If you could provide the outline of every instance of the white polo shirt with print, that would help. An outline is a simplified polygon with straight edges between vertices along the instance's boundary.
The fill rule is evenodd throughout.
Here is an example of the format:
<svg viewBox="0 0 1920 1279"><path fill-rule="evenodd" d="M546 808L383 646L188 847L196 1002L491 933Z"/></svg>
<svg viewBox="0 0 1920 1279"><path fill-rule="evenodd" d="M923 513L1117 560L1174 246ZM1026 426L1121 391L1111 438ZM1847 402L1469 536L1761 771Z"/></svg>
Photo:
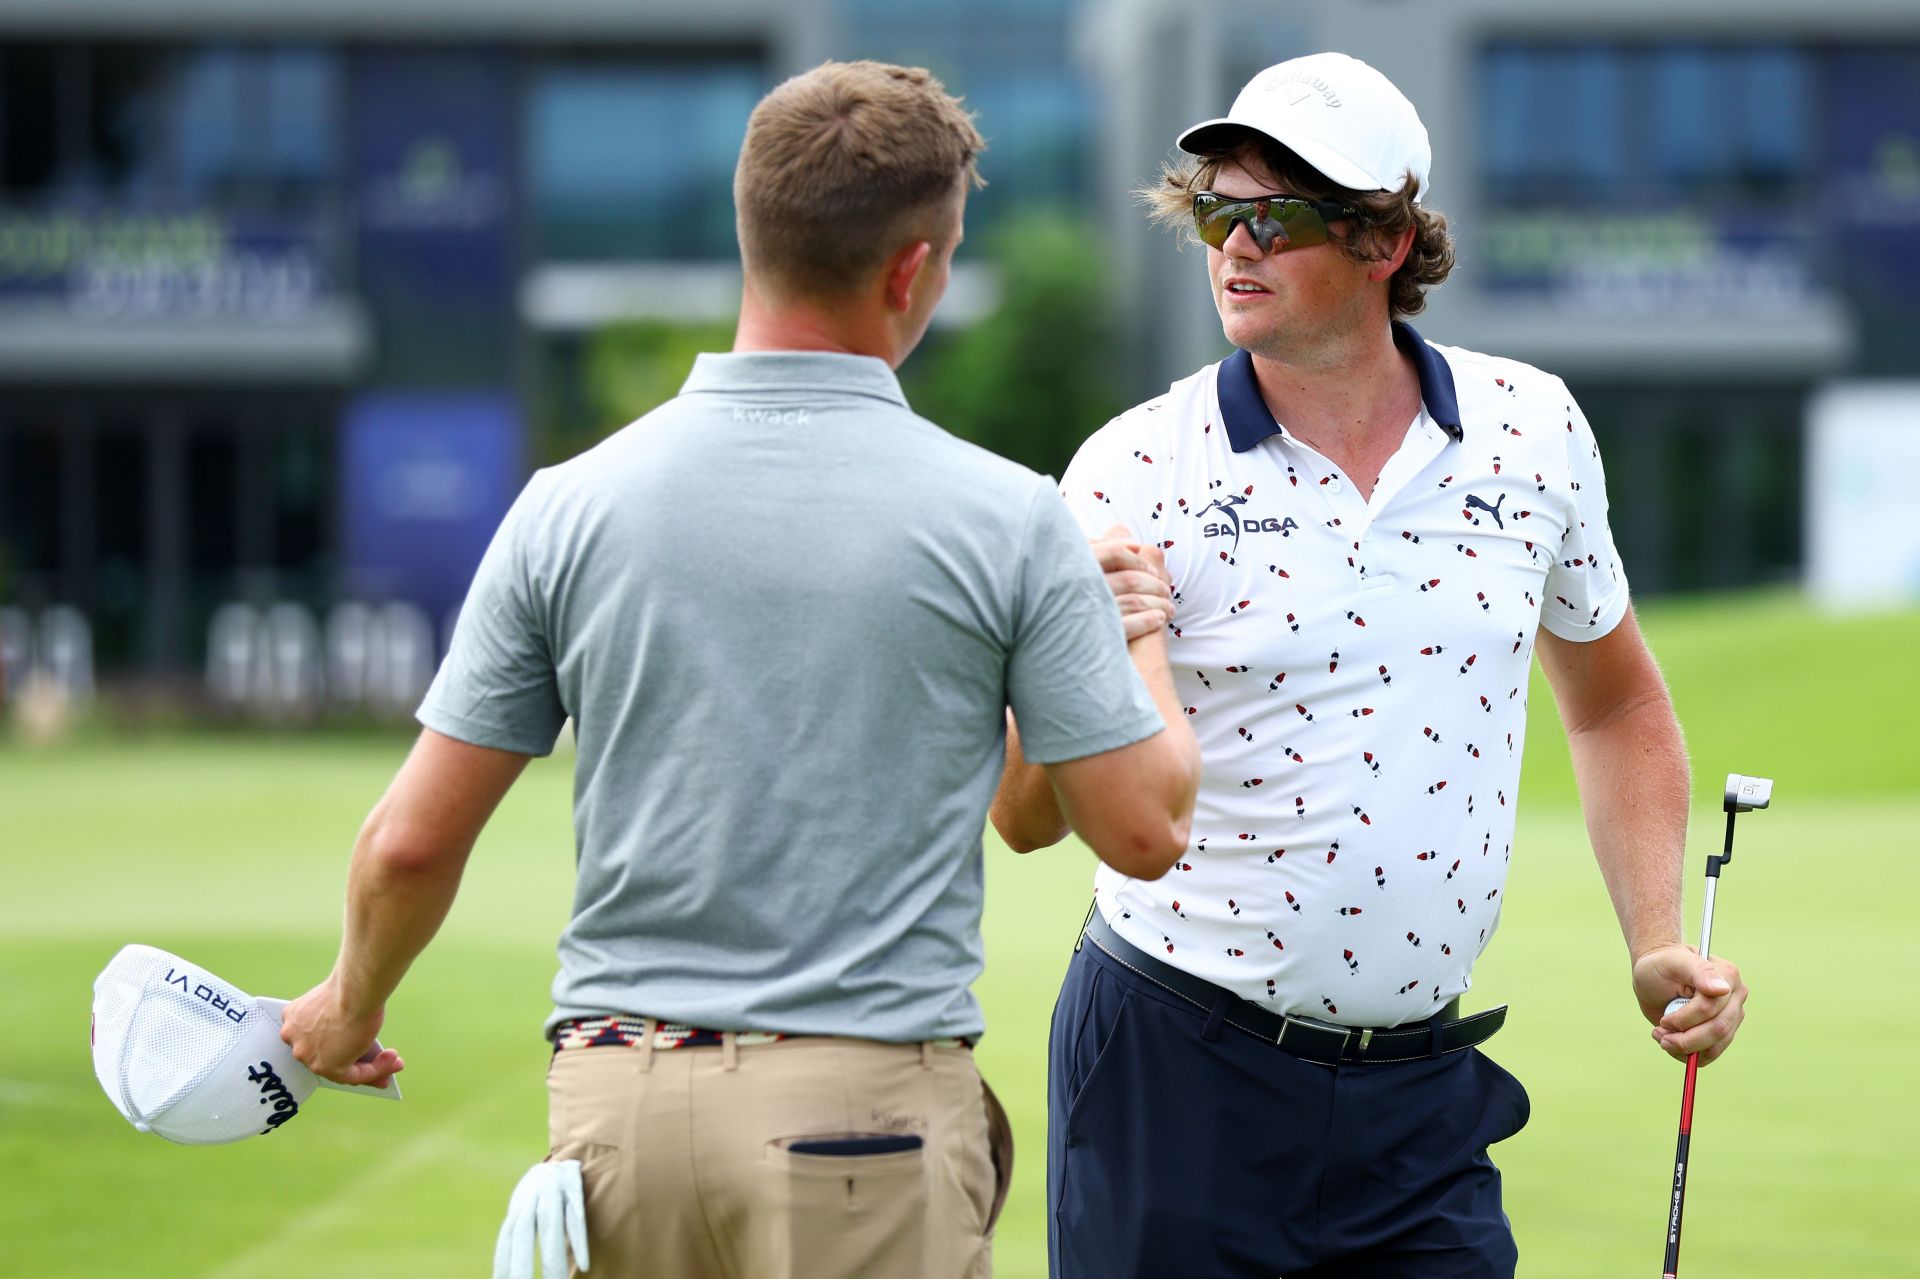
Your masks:
<svg viewBox="0 0 1920 1279"><path fill-rule="evenodd" d="M1392 1026L1428 1017L1470 986L1471 967L1496 928L1512 845L1532 650L1540 626L1572 642L1604 637L1625 615L1629 591L1610 536L1602 465L1590 429L1561 380L1525 364L1429 343L1399 323L1393 337L1419 371L1423 408L1366 501L1327 459L1276 423L1257 390L1250 355L1241 350L1108 423L1082 446L1061 483L1069 507L1091 537L1120 522L1164 549L1178 603L1168 642L1175 683L1202 746L1204 770L1189 853L1160 881L1136 881L1102 866L1096 874L1097 908L1122 937L1154 956L1274 1010L1359 1026Z"/></svg>

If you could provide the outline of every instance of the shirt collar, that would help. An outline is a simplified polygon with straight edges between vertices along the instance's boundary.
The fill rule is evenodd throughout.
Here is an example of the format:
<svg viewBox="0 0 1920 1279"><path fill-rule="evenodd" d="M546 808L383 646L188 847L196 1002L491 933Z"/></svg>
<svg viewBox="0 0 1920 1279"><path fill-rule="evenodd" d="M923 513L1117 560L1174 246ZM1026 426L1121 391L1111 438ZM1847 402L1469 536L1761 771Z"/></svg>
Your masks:
<svg viewBox="0 0 1920 1279"><path fill-rule="evenodd" d="M728 393L809 391L871 396L907 408L907 401L892 368L876 357L832 352L802 351L699 353L681 390L683 394L702 392Z"/></svg>
<svg viewBox="0 0 1920 1279"><path fill-rule="evenodd" d="M1242 348L1220 363L1217 376L1217 396L1223 421L1234 452L1248 452L1266 437L1283 432L1266 405L1258 387L1251 354ZM1457 442L1463 438L1454 380L1445 358L1410 326L1396 321L1391 325L1394 344L1414 361L1423 403L1430 418Z"/></svg>

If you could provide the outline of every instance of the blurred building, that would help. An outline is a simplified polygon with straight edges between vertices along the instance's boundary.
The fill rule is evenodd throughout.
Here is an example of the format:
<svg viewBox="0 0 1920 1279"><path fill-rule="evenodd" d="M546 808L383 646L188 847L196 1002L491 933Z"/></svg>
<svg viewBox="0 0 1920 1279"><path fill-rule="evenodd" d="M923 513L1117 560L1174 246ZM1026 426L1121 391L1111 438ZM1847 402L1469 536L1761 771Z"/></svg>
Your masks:
<svg viewBox="0 0 1920 1279"><path fill-rule="evenodd" d="M1607 451L1615 530L1639 592L1705 588L1795 577L1803 558L1805 420L1809 400L1834 379L1920 377L1920 319L1910 301L1920 280L1920 8L1906 0L1832 0L1813 9L1785 0L1629 0L1552 4L1521 0L1374 0L1313 9L1275 2L1196 11L1173 0L1116 0L1097 9L1089 42L1106 96L1102 188L1111 201L1185 123L1218 114L1256 70L1286 57L1330 47L1362 57L1390 76L1418 105L1434 143L1431 203L1452 219L1460 263L1416 325L1429 338L1524 359L1567 378ZM1135 333L1138 360L1170 373L1218 356L1213 316L1194 261L1164 252L1138 219L1118 218L1111 231L1127 258L1145 263L1128 310L1155 318Z"/></svg>
<svg viewBox="0 0 1920 1279"><path fill-rule="evenodd" d="M1914 373L1920 330L1905 293L1920 281L1920 11L1907 0L1828 0L1816 14L1780 1L1539 5L1518 0L1360 0L1315 11L1259 1L1212 11L1175 0L716 0L677 6L658 0L320 0L298 9L225 0L12 0L0 10L0 605L76 607L91 621L101 676L197 672L223 605L411 601L441 625L535 455L535 431L574 412L590 335L620 319L724 320L736 302L729 175L748 111L766 87L826 56L876 56L931 65L974 107L993 146L969 230L977 238L1023 204L1064 206L1086 229L1086 269L1119 283L1135 396L1220 354L1198 261L1147 229L1129 201L1185 123L1219 112L1253 70L1297 53L1338 47L1374 62L1418 102L1435 140L1433 202L1456 221L1463 261L1421 325L1431 337L1527 358L1569 378L1609 449L1622 544L1644 589L1736 583L1792 573L1801 558L1800 454L1807 397L1832 379ZM993 305L992 276L977 266L958 280L947 321L964 324Z"/></svg>

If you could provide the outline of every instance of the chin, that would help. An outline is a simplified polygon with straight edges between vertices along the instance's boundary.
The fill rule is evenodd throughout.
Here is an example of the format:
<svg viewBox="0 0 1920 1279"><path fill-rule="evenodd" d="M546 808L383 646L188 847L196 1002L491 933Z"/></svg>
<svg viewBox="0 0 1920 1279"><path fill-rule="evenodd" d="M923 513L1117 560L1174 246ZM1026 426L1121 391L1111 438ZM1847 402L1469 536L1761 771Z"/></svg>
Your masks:
<svg viewBox="0 0 1920 1279"><path fill-rule="evenodd" d="M1232 345L1258 352L1262 347L1272 344L1278 335L1277 328L1270 317L1256 317L1228 312L1222 315L1223 334Z"/></svg>

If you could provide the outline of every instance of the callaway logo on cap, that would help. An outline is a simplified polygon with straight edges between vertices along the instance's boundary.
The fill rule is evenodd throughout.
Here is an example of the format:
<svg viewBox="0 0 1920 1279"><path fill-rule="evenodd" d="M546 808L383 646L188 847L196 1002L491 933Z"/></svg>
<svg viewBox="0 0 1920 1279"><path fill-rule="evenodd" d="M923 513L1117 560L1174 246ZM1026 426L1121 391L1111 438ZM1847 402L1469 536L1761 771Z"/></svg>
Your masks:
<svg viewBox="0 0 1920 1279"><path fill-rule="evenodd" d="M382 1088L344 1086L320 1079L295 1059L280 1038L282 1001L247 995L211 973L163 951L143 945L126 945L94 981L92 1052L96 1076L111 1102L135 1127L183 1144L219 1144L274 1131L299 1114L317 1087L397 1100L401 1094L395 1081Z"/></svg>
<svg viewBox="0 0 1920 1279"><path fill-rule="evenodd" d="M1237 135L1250 129L1285 146L1334 183L1355 191L1399 190L1410 177L1419 181L1417 201L1428 193L1431 153L1428 135L1411 102L1381 72L1348 55L1328 52L1305 56L1276 65L1255 76L1237 96L1228 115L1193 125L1178 138L1180 148L1198 154L1231 148Z"/></svg>

